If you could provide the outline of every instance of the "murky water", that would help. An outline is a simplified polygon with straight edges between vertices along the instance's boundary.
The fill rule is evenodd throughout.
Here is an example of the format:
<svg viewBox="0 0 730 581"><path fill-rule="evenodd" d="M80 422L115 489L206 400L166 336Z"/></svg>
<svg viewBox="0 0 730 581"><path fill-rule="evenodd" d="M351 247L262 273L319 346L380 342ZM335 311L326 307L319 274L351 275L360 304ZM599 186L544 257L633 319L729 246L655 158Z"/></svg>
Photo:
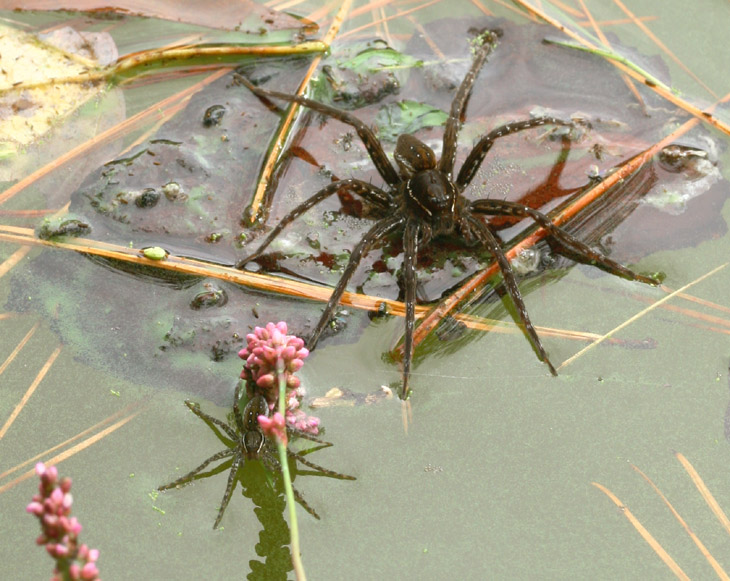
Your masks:
<svg viewBox="0 0 730 581"><path fill-rule="evenodd" d="M489 333L453 328L428 339L417 354L408 434L404 434L401 404L396 398L371 405L318 408L331 447L310 456L314 461L359 478L346 482L300 474L294 483L323 518L318 522L300 510L303 559L310 578L475 578L658 577L668 571L606 495L591 483L600 483L620 498L691 577L703 577L710 568L634 465L652 478L718 560L730 566L726 537L673 453L682 452L694 465L722 506L729 507L723 420L728 399L727 287L730 271L722 268L685 292L718 308L678 297L649 312L551 377L512 324ZM100 549L102 577L184 578L242 576L260 579L284 578L289 567L284 503L254 464L246 468L219 530L211 531L228 470L180 490L157 494L156 487L189 471L222 447L220 440L182 405L186 397L199 401L206 412L225 420L241 363L235 354L249 326L281 319L306 332L318 319L321 304L239 287L229 282L126 268L59 249L33 248L0 282L6 312L0 366L37 322L38 328L1 376L0 409L7 424L0 441L0 512L8 522L3 563L19 578L40 578L51 571L50 560L33 543L37 524L22 511L36 487L33 479L14 484L37 461L70 452L54 462L74 480L75 512L84 526L83 541ZM72 211L91 223L94 239L123 246L159 245L173 253L229 265L256 246L257 234L241 226L268 138L280 117L226 76L193 97L185 110L127 153L119 142L98 159L60 169L3 205L0 210L58 208L70 200ZM489 3L505 36L476 83L460 141L459 160L479 134L515 118L525 118L537 106L569 116L584 113L594 125L587 141L569 147L543 136L521 136L494 147L468 195L509 196L551 210L591 181L663 137L688 117L643 87L647 117L611 67L588 55L541 45L541 37L556 35ZM670 289L683 287L726 263L729 254L726 135L699 126L681 139L688 149L708 153L705 170L655 160L604 205L582 214L569 227L578 235L641 272L664 272ZM665 296L665 292L552 258L547 246L540 245L542 271L521 283L532 321L545 328L604 334ZM389 45L427 64L399 74L400 90L356 110L372 124L383 104L411 98L444 110L468 64L467 28L492 22L467 2L446 22L439 4L419 12L420 33L406 17L394 19ZM400 370L386 355L403 332L401 317L374 318L348 307L345 332L322 341L300 373L311 397L321 397L334 386L365 394L400 380ZM367 209L333 198L288 228L275 257L263 266L295 279L334 285L351 248L372 223ZM268 208L270 225L336 176L378 180L356 139L347 145L344 126L311 116L297 125L289 143L296 144ZM661 16L647 24L721 96L729 89L717 72L722 54L701 54L699 39L730 17L725 7L707 0L691 24L678 2L662 3ZM421 257L421 300L435 300L476 270L488 257L449 240ZM642 65L696 101L711 100L634 26L608 26L623 47L639 47ZM392 241L369 255L350 286L366 294L397 299L401 247ZM127 115L199 78L125 89ZM281 90L292 90L307 60L254 66ZM585 347L585 340L538 329L554 362L563 362ZM462 313L511 322L510 305L493 298L473 301ZM227 108L221 124L204 125L204 113L219 103ZM3 224L34 228L41 220L5 214ZM419 137L438 148L442 128L420 128ZM631 9L642 16L657 13L657 2L632 2ZM227 300L201 303L208 284L226 293ZM497 224L505 241L518 235L525 225ZM142 166L102 163L139 152ZM163 193L154 204L136 203L147 187ZM49 366L16 418L14 411L45 366ZM165 185L175 182L187 198L163 195ZM6 240L0 246L5 259L20 247ZM664 27L680 23L684 34L669 34ZM342 33L363 23L352 19Z"/></svg>

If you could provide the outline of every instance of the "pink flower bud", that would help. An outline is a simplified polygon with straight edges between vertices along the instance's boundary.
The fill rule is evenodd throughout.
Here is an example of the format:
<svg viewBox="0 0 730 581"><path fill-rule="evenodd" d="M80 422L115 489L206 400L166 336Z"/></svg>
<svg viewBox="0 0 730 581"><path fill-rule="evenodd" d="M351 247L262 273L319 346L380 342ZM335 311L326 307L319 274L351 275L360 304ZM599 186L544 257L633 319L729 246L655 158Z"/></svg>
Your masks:
<svg viewBox="0 0 730 581"><path fill-rule="evenodd" d="M258 421L261 428L265 435L272 437L280 441L285 445L287 444L287 438L285 421L282 415L278 411L270 418L263 415L258 415Z"/></svg>
<svg viewBox="0 0 730 581"><path fill-rule="evenodd" d="M297 389L300 385L300 379L294 375L290 375L287 379L286 383L288 388L293 389Z"/></svg>
<svg viewBox="0 0 730 581"><path fill-rule="evenodd" d="M34 501L27 505L26 510L29 513L34 514L39 517L44 511L43 505L36 501Z"/></svg>
<svg viewBox="0 0 730 581"><path fill-rule="evenodd" d="M55 488L52 492L50 496L50 500L56 505L61 505L64 499L64 495L60 488Z"/></svg>
<svg viewBox="0 0 730 581"><path fill-rule="evenodd" d="M296 354L296 349L292 346L285 346L281 351L280 357L285 360L291 360L295 358Z"/></svg>
<svg viewBox="0 0 730 581"><path fill-rule="evenodd" d="M82 528L82 526L78 521L76 517L72 517L70 520L70 526L69 530L72 534L77 535L81 532Z"/></svg>
<svg viewBox="0 0 730 581"><path fill-rule="evenodd" d="M264 388L271 388L274 384L274 375L270 373L262 376L257 379L256 383L259 387Z"/></svg>
<svg viewBox="0 0 730 581"><path fill-rule="evenodd" d="M91 562L85 564L81 570L80 578L86 580L95 580L98 576L99 572L95 563Z"/></svg>

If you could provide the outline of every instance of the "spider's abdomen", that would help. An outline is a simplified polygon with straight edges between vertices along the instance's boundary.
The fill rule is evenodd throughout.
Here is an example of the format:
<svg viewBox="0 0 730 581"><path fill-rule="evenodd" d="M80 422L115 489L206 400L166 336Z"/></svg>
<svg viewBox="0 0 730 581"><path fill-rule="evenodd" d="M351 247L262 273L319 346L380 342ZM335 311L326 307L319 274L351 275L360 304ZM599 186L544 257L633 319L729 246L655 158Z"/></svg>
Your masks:
<svg viewBox="0 0 730 581"><path fill-rule="evenodd" d="M458 195L456 187L444 174L434 169L417 172L413 177L405 182L404 191L404 198L407 208L432 226L436 235L452 232L454 225L455 206Z"/></svg>
<svg viewBox="0 0 730 581"><path fill-rule="evenodd" d="M412 135L407 134L403 134L398 137L394 154L394 158L404 177L411 177L420 171L434 169L436 166L436 158L433 150L424 143Z"/></svg>

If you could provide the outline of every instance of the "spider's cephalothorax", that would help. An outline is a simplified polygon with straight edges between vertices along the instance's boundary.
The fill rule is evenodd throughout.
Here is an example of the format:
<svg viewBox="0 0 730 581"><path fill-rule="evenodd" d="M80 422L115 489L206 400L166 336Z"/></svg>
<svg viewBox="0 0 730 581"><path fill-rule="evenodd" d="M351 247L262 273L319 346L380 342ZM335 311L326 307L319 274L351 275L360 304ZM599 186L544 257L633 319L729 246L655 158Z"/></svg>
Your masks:
<svg viewBox="0 0 730 581"><path fill-rule="evenodd" d="M400 135L397 141L394 157L400 169L403 180L399 187L399 195L402 205L401 211L418 217L422 222L422 243L432 236L450 234L454 231L456 214L455 208L459 195L456 185L451 181L450 177L437 169L435 153L426 145L412 135Z"/></svg>
<svg viewBox="0 0 730 581"><path fill-rule="evenodd" d="M233 415L235 420L235 428L220 420L201 411L198 404L190 401L184 403L199 418L223 431L232 442L231 446L213 455L192 471L170 483L160 486L157 490L165 490L180 487L190 483L211 463L233 456L226 489L213 528L218 527L232 495L239 467L247 460L260 460L269 471L281 472L281 466L276 454L275 447L259 428L258 415L269 416L269 405L263 396L258 394L251 397L241 414L239 402L241 384L239 382L234 393ZM354 477L329 470L306 459L301 453L293 452L287 448L287 454L290 458L303 464L324 475L341 479L355 480ZM287 430L290 436L295 435L317 442L322 448L333 445L309 434L293 430ZM295 498L308 512L318 519L318 514L304 499L298 491L293 489Z"/></svg>
<svg viewBox="0 0 730 581"><path fill-rule="evenodd" d="M475 78L494 46L498 33L486 32L477 39L472 66L456 92L445 128L441 158L437 160L433 150L411 135L400 135L393 155L398 171L392 164L371 129L352 114L306 98L262 89L254 86L243 76L237 74L237 80L262 99L273 98L300 104L351 126L356 130L386 185L385 189L355 178L333 182L296 207L277 224L255 252L237 263L238 268L259 257L286 225L320 202L338 192L347 192L360 196L380 211L382 216L353 248L349 260L307 345L310 350L314 348L320 335L329 322L350 280L362 258L376 242L397 231L402 232L404 253L402 274L405 292L406 320L404 347L402 397L406 397L413 350L417 277L416 267L419 245L441 235L459 233L468 245L480 245L493 255L502 273L505 287L515 305L522 325L539 358L546 363L553 374L557 374L530 320L510 264L501 247L500 241L484 220L483 216L505 216L531 219L544 228L564 252L577 259L628 279L658 285L658 280L636 273L589 247L553 223L546 215L523 204L497 199L468 200L462 193L475 176L489 150L498 138L547 124L573 127L573 123L553 117L540 117L509 123L494 129L480 139L467 156L457 175L453 178L458 133L461 121Z"/></svg>

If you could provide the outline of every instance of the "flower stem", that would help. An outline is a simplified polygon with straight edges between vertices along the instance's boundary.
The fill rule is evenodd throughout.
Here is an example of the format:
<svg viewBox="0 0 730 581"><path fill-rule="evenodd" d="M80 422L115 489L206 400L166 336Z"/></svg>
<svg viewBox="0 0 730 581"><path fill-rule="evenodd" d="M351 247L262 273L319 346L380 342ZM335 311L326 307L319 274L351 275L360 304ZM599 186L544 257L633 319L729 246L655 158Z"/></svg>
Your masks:
<svg viewBox="0 0 730 581"><path fill-rule="evenodd" d="M282 472L290 519L290 527L291 549L292 562L297 580L300 581L306 581L306 577L301 559L299 543L298 523L296 513L296 504L290 475L286 445L281 439L277 437L276 442L279 453ZM277 377L279 385L279 411L284 418L286 410L286 377L284 373L284 361L280 358L277 362Z"/></svg>

